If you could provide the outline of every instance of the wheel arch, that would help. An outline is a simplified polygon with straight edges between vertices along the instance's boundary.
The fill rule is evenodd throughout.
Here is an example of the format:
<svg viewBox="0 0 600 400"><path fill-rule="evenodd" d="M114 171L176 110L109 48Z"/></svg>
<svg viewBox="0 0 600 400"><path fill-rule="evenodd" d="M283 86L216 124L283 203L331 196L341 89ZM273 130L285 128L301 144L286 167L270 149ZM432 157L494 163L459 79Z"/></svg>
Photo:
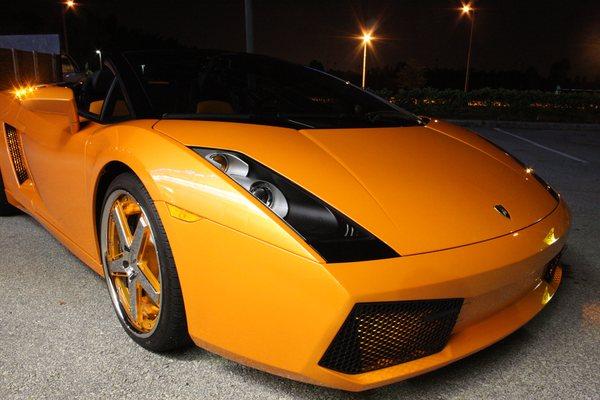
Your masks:
<svg viewBox="0 0 600 400"><path fill-rule="evenodd" d="M116 177L124 173L129 173L133 175L141 181L148 191L154 200L153 193L155 189L152 184L152 180L149 181L146 175L138 172L136 168L132 167L131 163L120 160L112 160L107 162L101 167L96 175L95 181L93 185L92 196L92 217L96 248L98 260L101 260L100 241L100 222L102 211L103 201L109 187Z"/></svg>
<svg viewBox="0 0 600 400"><path fill-rule="evenodd" d="M138 126L117 126L118 129L107 129L95 136L86 149L88 170L87 174L88 196L91 206L89 213L93 229L95 249L90 248L101 260L99 241L99 225L98 220L106 190L112 179L122 172L131 172L142 182L154 202L161 202L174 205L208 220L221 224L314 261L320 261L319 257L292 231L281 221L263 210L250 194L226 177L221 175L213 166L184 144L147 128L142 129Z"/></svg>
<svg viewBox="0 0 600 400"><path fill-rule="evenodd" d="M108 163L101 169L96 181L94 189L94 204L93 208L94 212L95 229L98 233L99 225L99 220L101 216L101 211L103 200L110 184L116 177L123 173L131 173L137 176L133 170L126 163L119 161L112 161Z"/></svg>

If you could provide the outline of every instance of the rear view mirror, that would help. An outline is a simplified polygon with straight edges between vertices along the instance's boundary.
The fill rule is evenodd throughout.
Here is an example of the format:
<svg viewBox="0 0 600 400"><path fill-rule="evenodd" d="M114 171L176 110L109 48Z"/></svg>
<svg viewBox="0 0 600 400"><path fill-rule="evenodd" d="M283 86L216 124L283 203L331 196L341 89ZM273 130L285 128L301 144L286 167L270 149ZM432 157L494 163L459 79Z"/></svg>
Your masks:
<svg viewBox="0 0 600 400"><path fill-rule="evenodd" d="M73 134L79 131L79 117L73 91L69 88L54 86L47 86L38 88L26 92L20 99L23 107L42 116L52 117L55 122L69 131Z"/></svg>

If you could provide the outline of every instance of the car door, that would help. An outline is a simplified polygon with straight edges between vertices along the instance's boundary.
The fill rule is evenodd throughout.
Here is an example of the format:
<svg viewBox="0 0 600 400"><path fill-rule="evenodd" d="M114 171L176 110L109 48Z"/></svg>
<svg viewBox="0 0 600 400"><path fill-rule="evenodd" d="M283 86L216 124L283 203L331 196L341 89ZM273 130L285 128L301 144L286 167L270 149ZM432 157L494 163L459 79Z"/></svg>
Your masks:
<svg viewBox="0 0 600 400"><path fill-rule="evenodd" d="M107 67L88 78L77 96L78 111L80 116L80 129L75 135L66 130L59 131L39 129L39 125L26 126L23 136L23 149L41 201L33 206L36 212L66 236L85 248L90 248L91 243L81 243L93 240L89 233L89 223L93 205L89 203L85 178L85 147L91 136L102 129L109 129L112 121L126 118L129 113L127 105L122 99L119 103L119 109L114 108L116 101L111 100L111 95L118 97L116 88L118 83L114 73ZM115 119L111 118L114 113L119 114ZM109 107L111 115L107 115Z"/></svg>

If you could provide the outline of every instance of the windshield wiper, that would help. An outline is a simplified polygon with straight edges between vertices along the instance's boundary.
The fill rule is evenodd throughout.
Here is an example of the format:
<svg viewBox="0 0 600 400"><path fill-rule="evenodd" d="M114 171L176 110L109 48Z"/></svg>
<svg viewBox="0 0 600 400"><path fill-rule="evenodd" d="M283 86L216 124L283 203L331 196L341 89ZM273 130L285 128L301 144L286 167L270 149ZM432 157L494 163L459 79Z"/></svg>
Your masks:
<svg viewBox="0 0 600 400"><path fill-rule="evenodd" d="M286 118L292 122L308 125L312 121L326 120L349 121L364 121L369 124L386 123L386 122L391 123L401 121L403 126L421 125L425 125L429 122L417 116L407 115L395 110L382 110L364 113L348 113L326 114L278 114L279 117Z"/></svg>
<svg viewBox="0 0 600 400"><path fill-rule="evenodd" d="M224 114L202 113L166 113L162 115L162 119L185 119L194 120L215 121L246 122L264 124L275 121L284 126L289 127L292 125L293 127L308 128L315 128L312 125L292 119L285 115L273 114ZM282 121L288 124L281 124Z"/></svg>
<svg viewBox="0 0 600 400"><path fill-rule="evenodd" d="M255 116L251 114L232 114L198 113L166 113L162 115L162 119L189 119L208 120L206 121L214 120L218 121L227 120L250 120Z"/></svg>
<svg viewBox="0 0 600 400"><path fill-rule="evenodd" d="M417 117L413 117L409 115L405 115L400 112L393 110L382 110L380 111L376 111L365 113L364 116L367 120L373 123L394 120L401 120L411 124L412 125L427 125L421 118Z"/></svg>
<svg viewBox="0 0 600 400"><path fill-rule="evenodd" d="M186 113L166 113L162 115L162 119L181 119L211 121L240 122L269 125L280 126L297 129L313 129L320 126L322 121L332 121L325 127L334 128L339 124L343 125L352 121L362 121L361 127L365 127L364 123L375 126L403 126L426 125L428 121L421 118L403 114L399 112L391 110L382 110L360 114L350 114L346 113L332 114L306 114L294 113L254 114L250 113L242 114Z"/></svg>

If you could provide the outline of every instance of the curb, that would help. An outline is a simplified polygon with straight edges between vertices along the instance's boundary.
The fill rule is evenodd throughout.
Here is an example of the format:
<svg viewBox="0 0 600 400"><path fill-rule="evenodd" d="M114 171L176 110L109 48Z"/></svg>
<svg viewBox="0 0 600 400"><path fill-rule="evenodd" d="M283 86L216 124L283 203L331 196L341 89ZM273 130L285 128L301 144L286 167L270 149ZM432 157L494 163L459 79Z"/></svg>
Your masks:
<svg viewBox="0 0 600 400"><path fill-rule="evenodd" d="M589 131L600 131L600 124L590 123L571 123L549 122L538 122L516 121L481 120L448 119L447 121L451 123L463 126L493 128L497 127L504 128L519 128L545 130L566 130Z"/></svg>

